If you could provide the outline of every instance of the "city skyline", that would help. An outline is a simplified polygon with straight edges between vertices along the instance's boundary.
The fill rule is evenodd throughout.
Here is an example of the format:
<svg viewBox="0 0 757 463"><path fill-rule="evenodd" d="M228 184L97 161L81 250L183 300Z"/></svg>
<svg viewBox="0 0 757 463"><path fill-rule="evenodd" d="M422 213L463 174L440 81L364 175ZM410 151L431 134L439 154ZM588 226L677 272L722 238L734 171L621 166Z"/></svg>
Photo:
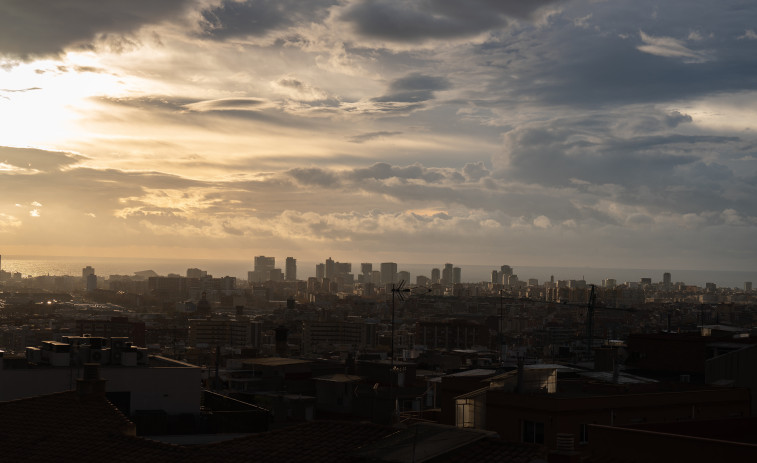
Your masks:
<svg viewBox="0 0 757 463"><path fill-rule="evenodd" d="M738 2L626 1L454 2L357 1L280 2L216 0L55 2L45 6L13 0L0 4L0 241L6 255L236 259L261 253L312 262L326 258L354 262L454 262L458 265L494 265L573 266L754 271L757 260L757 216L756 93L757 6Z"/></svg>

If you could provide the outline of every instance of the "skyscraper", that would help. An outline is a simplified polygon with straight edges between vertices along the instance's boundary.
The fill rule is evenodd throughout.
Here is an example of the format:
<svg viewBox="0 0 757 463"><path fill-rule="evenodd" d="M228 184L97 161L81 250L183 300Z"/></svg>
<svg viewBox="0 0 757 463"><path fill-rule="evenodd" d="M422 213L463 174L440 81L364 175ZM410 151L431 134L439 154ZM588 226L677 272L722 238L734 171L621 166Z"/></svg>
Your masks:
<svg viewBox="0 0 757 463"><path fill-rule="evenodd" d="M330 256L325 262L325 278L327 278L331 279L334 277L335 273L335 262Z"/></svg>
<svg viewBox="0 0 757 463"><path fill-rule="evenodd" d="M380 263L381 280L381 284L386 284L397 283L397 264L392 262L386 263Z"/></svg>
<svg viewBox="0 0 757 463"><path fill-rule="evenodd" d="M372 272L372 263L361 263L361 274L366 275L370 275Z"/></svg>
<svg viewBox="0 0 757 463"><path fill-rule="evenodd" d="M292 257L287 257L285 267L285 281L296 281L297 277L296 276L296 259Z"/></svg>
<svg viewBox="0 0 757 463"><path fill-rule="evenodd" d="M275 269L275 257L257 256L254 259L254 271L258 272L259 271L264 273L271 270Z"/></svg>
<svg viewBox="0 0 757 463"><path fill-rule="evenodd" d="M254 272L248 272L248 278L251 283L257 283L265 281L269 279L272 271L275 269L275 257L257 256L254 259Z"/></svg>
<svg viewBox="0 0 757 463"><path fill-rule="evenodd" d="M441 279L441 283L446 285L448 284L452 284L453 282L453 264L449 263L446 263L442 271Z"/></svg>
<svg viewBox="0 0 757 463"><path fill-rule="evenodd" d="M87 266L82 269L82 277L86 282L86 280L89 275L93 275L95 274L95 270L92 266Z"/></svg>
<svg viewBox="0 0 757 463"><path fill-rule="evenodd" d="M431 283L434 284L439 284L441 276L440 278L441 273L439 268L433 268L431 274Z"/></svg>
<svg viewBox="0 0 757 463"><path fill-rule="evenodd" d="M452 272L452 280L453 284L457 284L461 283L461 268L459 267L453 267Z"/></svg>

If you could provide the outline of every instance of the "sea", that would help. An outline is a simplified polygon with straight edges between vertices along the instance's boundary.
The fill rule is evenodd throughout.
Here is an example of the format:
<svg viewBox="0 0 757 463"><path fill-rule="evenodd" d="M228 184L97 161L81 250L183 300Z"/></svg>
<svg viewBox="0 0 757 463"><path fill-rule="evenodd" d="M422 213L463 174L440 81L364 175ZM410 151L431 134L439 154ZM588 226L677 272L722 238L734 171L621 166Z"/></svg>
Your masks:
<svg viewBox="0 0 757 463"><path fill-rule="evenodd" d="M161 275L174 274L185 275L188 268L198 268L215 277L231 276L246 280L248 271L254 270L252 260L168 259L94 257L51 257L2 255L0 262L0 269L13 273L19 273L23 276L64 275L81 276L83 267L92 266L96 274L105 277L112 275L132 275L137 271L152 270ZM638 282L642 278L651 278L653 282L662 282L664 272L670 272L673 283L682 282L690 285L703 286L707 283L715 283L718 287L743 288L745 282L757 282L757 271L669 269L609 268L583 267L546 267L513 265L514 272L522 280L536 278L540 284L552 277L556 280L584 280L590 284L601 284L603 279L613 278L619 282ZM500 265L463 265L458 265L461 269L462 281L473 283L491 280L491 270L499 270ZM398 263L398 270L411 272L411 284L417 275L430 276L432 268L443 268L443 263L431 264ZM317 262L297 261L297 277L304 280L314 275ZM360 263L353 263L353 273L360 273ZM283 268L283 259L277 260L277 268ZM373 263L374 269L379 270L379 263Z"/></svg>

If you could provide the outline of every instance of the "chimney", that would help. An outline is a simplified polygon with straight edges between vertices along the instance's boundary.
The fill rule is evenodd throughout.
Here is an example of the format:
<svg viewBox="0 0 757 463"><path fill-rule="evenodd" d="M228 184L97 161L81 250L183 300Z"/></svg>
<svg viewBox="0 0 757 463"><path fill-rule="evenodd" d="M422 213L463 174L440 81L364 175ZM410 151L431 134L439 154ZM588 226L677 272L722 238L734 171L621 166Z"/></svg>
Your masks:
<svg viewBox="0 0 757 463"><path fill-rule="evenodd" d="M79 397L83 398L87 397L102 396L104 397L105 391L106 380L100 377L99 371L100 365L97 363L84 363L82 378L77 378L77 392Z"/></svg>

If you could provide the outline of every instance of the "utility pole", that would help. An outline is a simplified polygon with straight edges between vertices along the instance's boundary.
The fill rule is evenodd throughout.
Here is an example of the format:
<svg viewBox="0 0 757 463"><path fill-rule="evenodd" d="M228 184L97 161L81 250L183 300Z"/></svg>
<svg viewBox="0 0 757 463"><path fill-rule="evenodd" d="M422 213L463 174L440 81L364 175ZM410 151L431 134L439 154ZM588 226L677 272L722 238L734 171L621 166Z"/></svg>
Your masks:
<svg viewBox="0 0 757 463"><path fill-rule="evenodd" d="M591 290L587 306L586 325L587 358L589 361L592 357L593 335L593 322L595 307L596 298L595 289L595 285L591 285Z"/></svg>
<svg viewBox="0 0 757 463"><path fill-rule="evenodd" d="M503 343L503 331L502 333L503 319L504 312L503 303L504 298L503 295L504 289L500 289L499 294L500 292L500 311L499 315L498 336L498 345L497 345L499 361L501 366L504 360L503 355L503 351L502 347Z"/></svg>

